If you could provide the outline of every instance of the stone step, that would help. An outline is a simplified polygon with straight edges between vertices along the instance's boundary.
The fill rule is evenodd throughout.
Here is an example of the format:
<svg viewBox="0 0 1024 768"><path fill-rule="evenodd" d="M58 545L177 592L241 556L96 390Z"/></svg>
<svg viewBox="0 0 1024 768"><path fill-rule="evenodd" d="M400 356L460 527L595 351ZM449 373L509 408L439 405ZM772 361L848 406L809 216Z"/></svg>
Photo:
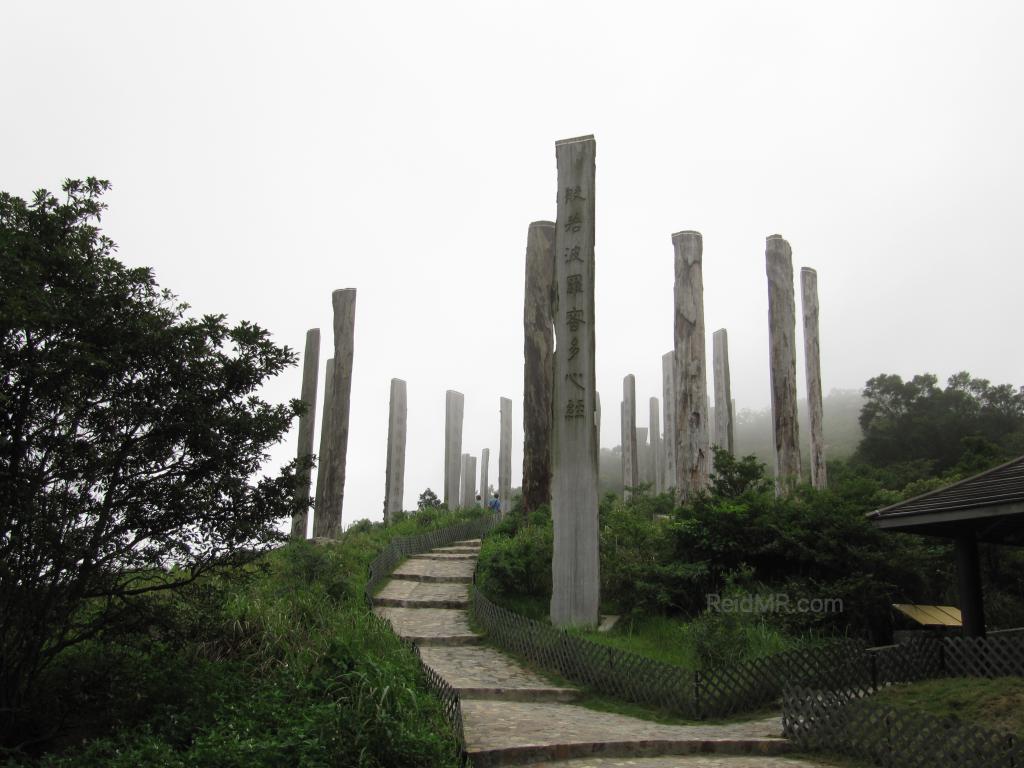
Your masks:
<svg viewBox="0 0 1024 768"><path fill-rule="evenodd" d="M542 744L523 743L501 748L466 748L471 765L475 768L491 768L497 766L514 766L572 760L597 756L606 759L629 759L628 763L615 762L608 765L634 765L633 759L660 756L714 755L718 757L733 756L758 756L766 758L782 755L792 750L790 743L781 738L745 739L616 739ZM726 760L715 761L714 766L727 765ZM752 764L760 768L766 764L758 761Z"/></svg>
<svg viewBox="0 0 1024 768"><path fill-rule="evenodd" d="M444 547L436 548L430 551L431 553L442 554L471 554L478 555L480 551L480 547L459 546L451 546L449 547Z"/></svg>
<svg viewBox="0 0 1024 768"><path fill-rule="evenodd" d="M482 637L479 635L468 633L467 634L447 635L426 635L404 634L400 636L408 640L419 646L432 647L469 646L482 644Z"/></svg>
<svg viewBox="0 0 1024 768"><path fill-rule="evenodd" d="M527 703L493 700L466 699L461 703L468 754L474 766L500 766L599 756L603 758L638 758L665 755L687 755L698 754L768 756L782 754L790 749L790 743L781 737L781 722L778 717L721 725L680 725L662 724L564 703Z"/></svg>
<svg viewBox="0 0 1024 768"><path fill-rule="evenodd" d="M385 607L416 608L461 609L467 609L469 605L469 599L447 598L410 598L376 597L373 600L374 605Z"/></svg>
<svg viewBox="0 0 1024 768"><path fill-rule="evenodd" d="M477 539L462 540L454 542L454 546L475 546L479 547L482 543L481 539L477 538Z"/></svg>
<svg viewBox="0 0 1024 768"><path fill-rule="evenodd" d="M438 577L455 577L472 579L476 563L475 559L468 560L464 559L457 560L447 559L442 560L432 559L406 559L392 574L392 579L404 579L417 576Z"/></svg>
<svg viewBox="0 0 1024 768"><path fill-rule="evenodd" d="M392 580L421 582L438 584L442 583L451 584L465 584L467 585L472 583L472 576L414 573L393 573Z"/></svg>
<svg viewBox="0 0 1024 768"><path fill-rule="evenodd" d="M833 762L825 763L805 758L713 754L705 756L698 754L679 756L620 758L599 756L539 763L534 763L532 768L623 768L627 766L631 768L834 768L837 764Z"/></svg>
<svg viewBox="0 0 1024 768"><path fill-rule="evenodd" d="M373 610L379 616L389 621L393 629L399 636L421 645L463 645L480 643L480 637L469 628L467 611L458 609L434 608L416 608L385 606L375 606Z"/></svg>
<svg viewBox="0 0 1024 768"><path fill-rule="evenodd" d="M464 561L477 559L477 554L471 554L437 553L431 552L411 555L409 559L414 560L441 560L450 561L455 560Z"/></svg>
<svg viewBox="0 0 1024 768"><path fill-rule="evenodd" d="M578 689L554 687L548 688L509 688L477 686L479 687L455 687L456 692L464 699L483 699L520 702L545 702L568 703L578 701L583 694Z"/></svg>

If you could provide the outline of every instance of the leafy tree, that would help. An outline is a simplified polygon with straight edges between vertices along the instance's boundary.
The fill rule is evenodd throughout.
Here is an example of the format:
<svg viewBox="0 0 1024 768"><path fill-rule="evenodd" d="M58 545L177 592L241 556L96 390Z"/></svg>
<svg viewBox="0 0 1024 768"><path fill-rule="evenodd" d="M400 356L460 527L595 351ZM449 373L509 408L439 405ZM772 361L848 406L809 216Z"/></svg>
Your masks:
<svg viewBox="0 0 1024 768"><path fill-rule="evenodd" d="M270 405L255 394L263 382L296 361L292 350L272 344L266 331L245 321L229 327L223 315L185 318L186 305L158 287L149 268L128 268L113 257L114 244L97 228L109 183L91 178L64 182L64 201L41 189L30 202L0 192L0 636L0 738L8 738L16 727L18 708L42 669L65 649L84 640L145 626L142 595L186 585L209 570L236 563L279 540L274 521L291 512L294 465L274 477L253 481L270 445L280 440L302 404Z"/></svg>
<svg viewBox="0 0 1024 768"><path fill-rule="evenodd" d="M950 377L945 388L939 387L937 377L931 374L917 375L907 382L897 375L883 374L868 380L863 394L866 399L859 418L864 437L857 450L856 458L874 466L883 466L912 461L928 461L933 472L945 472L963 460L966 471L981 469L1024 448L1024 389L1016 390L1009 384L994 386L988 380L973 378L964 371Z"/></svg>
<svg viewBox="0 0 1024 768"><path fill-rule="evenodd" d="M714 471L710 474L712 489L715 494L724 498L738 497L749 491L767 490L769 483L765 476L765 465L752 454L738 460L726 450L714 446Z"/></svg>
<svg viewBox="0 0 1024 768"><path fill-rule="evenodd" d="M417 508L420 510L424 510L430 508L439 508L442 506L442 502L432 490L428 487L418 498Z"/></svg>

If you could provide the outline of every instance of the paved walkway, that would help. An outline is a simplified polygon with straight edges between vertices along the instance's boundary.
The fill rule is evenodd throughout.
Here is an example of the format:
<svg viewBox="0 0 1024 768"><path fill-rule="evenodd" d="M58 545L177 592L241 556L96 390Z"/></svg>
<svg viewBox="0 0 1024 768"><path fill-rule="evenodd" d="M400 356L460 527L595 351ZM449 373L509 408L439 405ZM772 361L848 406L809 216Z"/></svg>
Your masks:
<svg viewBox="0 0 1024 768"><path fill-rule="evenodd" d="M474 766L536 765L569 768L609 768L621 766L644 768L754 768L810 768L814 763L776 757L787 750L778 717L724 725L665 725L621 715L592 710L573 703L580 695L578 689L556 685L494 648L484 645L481 637L470 630L468 619L468 590L480 544L479 540L468 540L407 559L394 573L375 598L375 613L389 620L396 633L418 643L423 661L445 679L460 695L467 749Z"/></svg>

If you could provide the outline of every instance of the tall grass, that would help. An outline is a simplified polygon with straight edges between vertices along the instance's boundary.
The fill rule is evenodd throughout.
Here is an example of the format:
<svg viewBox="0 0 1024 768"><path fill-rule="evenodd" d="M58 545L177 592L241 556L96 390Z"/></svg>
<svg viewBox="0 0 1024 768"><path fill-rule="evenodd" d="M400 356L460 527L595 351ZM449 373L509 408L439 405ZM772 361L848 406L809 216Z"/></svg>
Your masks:
<svg viewBox="0 0 1024 768"><path fill-rule="evenodd" d="M457 745L437 700L428 692L417 659L365 605L363 594L368 564L393 535L406 535L466 519L467 514L412 515L391 526L357 524L338 543L291 542L231 576L208 578L174 595L155 598L147 633L132 636L101 638L66 653L46 676L33 702L44 738L0 759L3 766L126 768L130 766L221 768L341 768L349 766L455 766L458 761Z"/></svg>

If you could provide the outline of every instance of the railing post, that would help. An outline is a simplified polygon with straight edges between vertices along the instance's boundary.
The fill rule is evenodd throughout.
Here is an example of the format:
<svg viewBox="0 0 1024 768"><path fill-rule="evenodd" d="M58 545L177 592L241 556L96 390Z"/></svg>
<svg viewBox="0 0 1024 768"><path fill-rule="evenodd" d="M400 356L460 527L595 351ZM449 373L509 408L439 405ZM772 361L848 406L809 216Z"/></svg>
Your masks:
<svg viewBox="0 0 1024 768"><path fill-rule="evenodd" d="M696 719L704 719L703 715L700 691L701 689L701 676L699 670L694 670L694 677L693 689L694 695L694 707Z"/></svg>
<svg viewBox="0 0 1024 768"><path fill-rule="evenodd" d="M873 691L878 691L878 672L877 653L870 653L870 662L871 686Z"/></svg>

